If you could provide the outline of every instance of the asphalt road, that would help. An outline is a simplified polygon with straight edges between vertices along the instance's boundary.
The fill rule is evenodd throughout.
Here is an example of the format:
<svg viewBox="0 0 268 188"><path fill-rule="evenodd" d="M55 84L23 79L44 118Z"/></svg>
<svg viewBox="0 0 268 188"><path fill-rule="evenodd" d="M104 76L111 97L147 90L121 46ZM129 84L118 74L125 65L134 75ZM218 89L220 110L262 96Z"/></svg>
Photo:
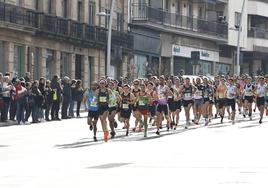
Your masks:
<svg viewBox="0 0 268 188"><path fill-rule="evenodd" d="M116 138L106 143L102 140L102 131L98 132L99 142L95 143L92 139L92 134L89 130L85 118L66 120L58 122L52 122L30 125L21 125L4 127L0 127L0 188L24 187L47 188L62 187L66 188L91 187L168 187L250 187L259 188L268 186L268 154L267 150L268 136L268 117L265 117L262 125L258 125L258 115L254 114L253 122L237 115L237 122L234 126L226 119L224 124L219 124L220 119L214 119L208 128L202 125L192 126L187 131L180 127L175 131L167 132L164 128L160 136L156 136L154 128L150 128L148 138L143 138L143 134L130 132L130 136L125 137L125 131L120 128L124 125L119 125Z"/></svg>

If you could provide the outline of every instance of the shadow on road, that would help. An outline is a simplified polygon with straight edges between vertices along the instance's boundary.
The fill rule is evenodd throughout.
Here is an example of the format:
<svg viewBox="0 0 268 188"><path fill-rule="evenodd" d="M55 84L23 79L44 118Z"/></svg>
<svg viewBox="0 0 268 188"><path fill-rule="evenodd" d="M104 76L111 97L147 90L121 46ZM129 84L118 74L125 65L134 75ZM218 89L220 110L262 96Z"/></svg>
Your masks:
<svg viewBox="0 0 268 188"><path fill-rule="evenodd" d="M191 126L187 129L183 129L185 128L180 127L180 129L167 131L167 130L162 129L159 136L158 135L154 135L155 133L155 128L153 127L148 129L148 132L149 136L145 138L142 132L138 133L130 132L129 136L125 136L125 131L123 130L116 131L118 135L113 139L110 139L109 142L126 142L143 141L155 139L158 139L162 137L167 136L179 134L183 133L187 131L193 130L201 128L204 128L204 126ZM56 148L63 149L71 149L84 147L88 147L96 145L99 145L104 143L104 139L102 138L98 138L98 142L95 142L91 139L93 138L81 138L80 141L68 144L63 144L55 145ZM120 134L118 134L118 133L122 133Z"/></svg>

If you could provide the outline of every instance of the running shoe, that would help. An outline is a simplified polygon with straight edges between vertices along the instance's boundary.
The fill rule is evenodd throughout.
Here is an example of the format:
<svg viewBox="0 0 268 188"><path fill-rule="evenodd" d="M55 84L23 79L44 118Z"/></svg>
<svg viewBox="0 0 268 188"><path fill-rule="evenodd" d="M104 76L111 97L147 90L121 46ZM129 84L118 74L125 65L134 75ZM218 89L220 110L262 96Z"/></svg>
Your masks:
<svg viewBox="0 0 268 188"><path fill-rule="evenodd" d="M262 117L259 121L259 124L262 124Z"/></svg>
<svg viewBox="0 0 268 188"><path fill-rule="evenodd" d="M157 133L155 134L160 135L160 132L158 131L155 132Z"/></svg>
<svg viewBox="0 0 268 188"><path fill-rule="evenodd" d="M129 131L126 131L126 136L130 135L129 134Z"/></svg>
<svg viewBox="0 0 268 188"><path fill-rule="evenodd" d="M93 140L94 138L94 142L97 142L98 141L96 137L94 136Z"/></svg>
<svg viewBox="0 0 268 188"><path fill-rule="evenodd" d="M109 137L109 133L110 132L106 131L104 133L104 141L107 142L108 142Z"/></svg>
<svg viewBox="0 0 268 188"><path fill-rule="evenodd" d="M113 139L115 137L116 133L115 132L111 132L110 135L111 135L111 139Z"/></svg>
<svg viewBox="0 0 268 188"><path fill-rule="evenodd" d="M93 130L93 126L91 124L89 128L90 130L91 132Z"/></svg>
<svg viewBox="0 0 268 188"><path fill-rule="evenodd" d="M115 120L114 124L114 128L117 128L118 126L117 122Z"/></svg>

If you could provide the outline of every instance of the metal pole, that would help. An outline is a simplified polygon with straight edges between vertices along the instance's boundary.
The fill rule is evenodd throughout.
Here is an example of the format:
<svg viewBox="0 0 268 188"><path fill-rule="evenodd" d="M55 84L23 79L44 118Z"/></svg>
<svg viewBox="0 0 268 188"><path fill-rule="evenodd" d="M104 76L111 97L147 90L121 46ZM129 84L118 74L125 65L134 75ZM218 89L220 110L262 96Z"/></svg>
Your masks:
<svg viewBox="0 0 268 188"><path fill-rule="evenodd" d="M112 77L115 75L111 75L111 63L110 65L111 61L111 46L112 30L112 26L113 16L114 4L114 0L111 0L111 8L109 16L109 25L108 34L107 49L107 67L106 65L107 70L106 73L107 71L107 76Z"/></svg>
<svg viewBox="0 0 268 188"><path fill-rule="evenodd" d="M241 75L240 74L240 37L242 29L242 25L241 27L242 21L244 10L245 4L245 0L243 0L243 3L240 17L239 24L238 34L237 47L237 63L236 61L237 65L237 76Z"/></svg>

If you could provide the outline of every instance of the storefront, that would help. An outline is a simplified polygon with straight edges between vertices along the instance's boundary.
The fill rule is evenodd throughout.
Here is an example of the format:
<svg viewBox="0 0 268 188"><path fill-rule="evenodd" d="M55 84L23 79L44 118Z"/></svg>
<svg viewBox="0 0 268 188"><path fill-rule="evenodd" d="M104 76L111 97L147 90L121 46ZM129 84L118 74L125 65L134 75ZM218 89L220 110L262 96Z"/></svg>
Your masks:
<svg viewBox="0 0 268 188"><path fill-rule="evenodd" d="M187 74L189 75L194 74L208 74L213 75L214 73L213 67L216 62L219 62L219 52L217 51L208 50L200 49L192 47L175 45L172 45L172 57L174 65L174 74L176 75L182 70ZM200 53L200 57L198 63L194 65L191 59L191 53L194 51L199 51Z"/></svg>

